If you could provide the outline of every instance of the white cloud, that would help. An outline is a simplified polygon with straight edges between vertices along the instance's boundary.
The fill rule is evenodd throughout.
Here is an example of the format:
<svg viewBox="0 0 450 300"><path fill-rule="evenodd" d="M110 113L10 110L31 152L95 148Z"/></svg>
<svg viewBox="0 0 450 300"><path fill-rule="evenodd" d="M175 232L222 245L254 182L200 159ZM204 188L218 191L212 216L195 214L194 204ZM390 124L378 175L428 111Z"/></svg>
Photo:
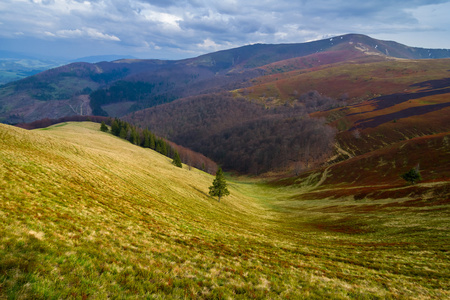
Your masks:
<svg viewBox="0 0 450 300"><path fill-rule="evenodd" d="M220 47L221 46L217 44L212 40L208 38L208 39L203 40L203 42L196 45L199 47L199 48L207 50L212 50L214 51L219 49Z"/></svg>
<svg viewBox="0 0 450 300"><path fill-rule="evenodd" d="M45 30L44 35L51 37L55 37L57 36L53 33L46 31Z"/></svg>
<svg viewBox="0 0 450 300"><path fill-rule="evenodd" d="M120 40L117 36L105 34L95 29L91 28L81 28L83 29L65 30L59 30L54 34L47 32L46 33L47 35L65 38L78 38L87 37L93 39L99 40L114 41L120 41Z"/></svg>
<svg viewBox="0 0 450 300"><path fill-rule="evenodd" d="M140 11L140 14L148 21L152 22L159 23L163 28L171 30L181 30L180 25L177 23L183 19L179 17L178 16L167 13L154 11L150 9L145 9Z"/></svg>

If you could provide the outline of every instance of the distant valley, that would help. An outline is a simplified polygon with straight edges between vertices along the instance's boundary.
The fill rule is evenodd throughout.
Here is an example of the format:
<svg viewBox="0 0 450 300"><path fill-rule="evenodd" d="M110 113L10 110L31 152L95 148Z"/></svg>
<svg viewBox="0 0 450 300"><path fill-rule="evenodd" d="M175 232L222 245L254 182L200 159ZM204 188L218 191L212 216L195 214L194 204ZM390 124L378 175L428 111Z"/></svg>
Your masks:
<svg viewBox="0 0 450 300"><path fill-rule="evenodd" d="M44 58L18 53L8 51L4 51L0 50L0 86L7 83L25 78L36 74L42 72L51 68L60 66L66 63L66 61L60 59Z"/></svg>
<svg viewBox="0 0 450 300"><path fill-rule="evenodd" d="M40 57L26 54L0 50L0 86L4 84L22 79L34 75L52 68L58 67L73 62L82 62L95 63L103 61L111 61L119 59L135 59L131 56L117 55L89 56L71 60L61 58L45 57Z"/></svg>

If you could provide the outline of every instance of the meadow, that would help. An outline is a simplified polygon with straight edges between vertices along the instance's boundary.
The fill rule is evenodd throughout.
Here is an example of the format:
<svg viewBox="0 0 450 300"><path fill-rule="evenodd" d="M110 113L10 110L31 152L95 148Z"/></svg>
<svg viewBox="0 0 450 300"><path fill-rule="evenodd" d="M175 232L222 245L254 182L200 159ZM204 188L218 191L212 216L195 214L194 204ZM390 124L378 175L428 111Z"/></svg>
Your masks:
<svg viewBox="0 0 450 300"><path fill-rule="evenodd" d="M170 159L151 150L138 147L99 130L99 123L62 123L44 129L28 131L0 123L0 299L99 299L110 298L151 299L246 299L250 298L289 299L307 298L312 299L450 299L450 212L448 199L434 200L433 195L403 195L399 198L384 198L372 199L348 194L335 197L329 191L340 185L330 180L334 173L313 172L288 184L275 183L247 177L227 177L231 194L219 202L207 194L214 176L193 168L172 166ZM329 179L326 197L315 197L313 192L318 188Z"/></svg>

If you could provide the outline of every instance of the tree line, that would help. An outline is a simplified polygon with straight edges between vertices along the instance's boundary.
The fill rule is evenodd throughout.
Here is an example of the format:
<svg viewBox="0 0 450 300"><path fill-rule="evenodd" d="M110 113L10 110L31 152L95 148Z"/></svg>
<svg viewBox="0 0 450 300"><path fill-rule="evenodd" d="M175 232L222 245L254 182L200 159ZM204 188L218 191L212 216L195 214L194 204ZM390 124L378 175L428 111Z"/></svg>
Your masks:
<svg viewBox="0 0 450 300"><path fill-rule="evenodd" d="M135 126L127 122L117 118L110 120L111 133L116 136L129 141L131 143L142 147L151 149L163 155L173 159L172 163L178 167L182 167L181 162L185 163L190 167L192 166L212 174L216 171L217 166L214 162L202 155L198 154L193 151L177 145L153 134L148 128L144 129ZM108 129L105 122L102 122L101 129L107 133Z"/></svg>
<svg viewBox="0 0 450 300"><path fill-rule="evenodd" d="M112 134L128 141L133 144L154 150L159 153L173 159L173 164L181 168L181 161L190 167L192 166L212 174L217 170L217 165L211 160L204 156L184 147L177 145L153 134L148 128L144 129L135 126L127 122L117 118L110 120L111 132Z"/></svg>

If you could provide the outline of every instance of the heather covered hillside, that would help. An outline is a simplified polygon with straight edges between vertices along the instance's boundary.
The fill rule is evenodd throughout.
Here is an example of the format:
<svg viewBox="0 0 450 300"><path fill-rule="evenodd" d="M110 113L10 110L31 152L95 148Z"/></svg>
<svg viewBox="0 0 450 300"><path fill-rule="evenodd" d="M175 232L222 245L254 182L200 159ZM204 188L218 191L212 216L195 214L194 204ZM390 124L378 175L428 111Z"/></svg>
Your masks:
<svg viewBox="0 0 450 300"><path fill-rule="evenodd" d="M246 173L259 174L275 170L282 170L296 174L325 163L331 163L379 149L401 141L421 136L448 132L450 123L448 116L450 84L447 78L449 59L417 61L410 60L373 62L364 64L354 63L336 64L310 69L270 75L258 79L267 83L229 93L212 94L183 99L128 115L126 119L143 127L149 127L159 134L208 156L220 163L226 168Z"/></svg>
<svg viewBox="0 0 450 300"><path fill-rule="evenodd" d="M408 92L413 93L420 90L421 85L427 86L428 81L444 81L449 77L450 59L426 60L404 60L382 59L382 61L364 61L369 57L365 56L363 61L359 60L333 63L305 68L300 65L299 69L280 73L273 74L273 65L269 66L272 74L254 79L251 87L240 89L240 94L261 102L271 104L283 104L297 98L302 94L314 89L323 95L337 99L343 98L352 103L368 100L381 96Z"/></svg>

